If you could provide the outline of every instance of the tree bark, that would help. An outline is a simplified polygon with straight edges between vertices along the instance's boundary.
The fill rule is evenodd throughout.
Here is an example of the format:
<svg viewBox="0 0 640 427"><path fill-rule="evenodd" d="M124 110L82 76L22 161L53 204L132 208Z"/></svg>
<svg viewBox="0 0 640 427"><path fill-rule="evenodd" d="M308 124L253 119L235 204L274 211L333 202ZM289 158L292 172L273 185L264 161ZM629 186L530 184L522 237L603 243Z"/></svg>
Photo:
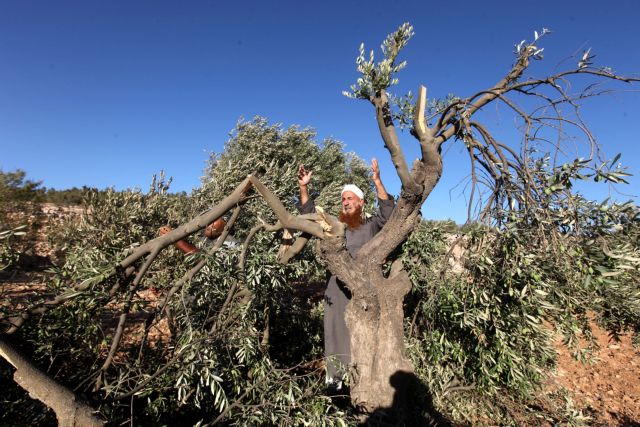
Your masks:
<svg viewBox="0 0 640 427"><path fill-rule="evenodd" d="M404 332L403 299L412 286L406 274L402 272L388 279L383 278L378 271L378 277L364 276L366 291L354 294L346 310L346 320L350 333L353 370L353 378L351 390L351 397L354 404L365 408L370 412L379 408L393 408L398 406L400 400L404 400L404 387L392 381L400 373L413 373L413 367L406 355L403 338Z"/></svg>

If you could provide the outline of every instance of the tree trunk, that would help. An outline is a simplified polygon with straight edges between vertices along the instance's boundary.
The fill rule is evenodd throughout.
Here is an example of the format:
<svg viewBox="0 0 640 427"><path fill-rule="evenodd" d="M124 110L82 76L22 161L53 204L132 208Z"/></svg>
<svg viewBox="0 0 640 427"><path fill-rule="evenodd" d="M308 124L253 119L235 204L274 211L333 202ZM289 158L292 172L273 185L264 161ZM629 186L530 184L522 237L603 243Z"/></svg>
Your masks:
<svg viewBox="0 0 640 427"><path fill-rule="evenodd" d="M350 332L353 375L351 386L351 398L353 403L363 407L370 412L380 408L397 408L403 405L406 383L402 380L412 373L413 367L406 355L404 342L403 311L403 300L411 285L406 273L402 272L388 279L382 277L379 270L372 274L364 275L363 280L369 281L362 284L361 292L355 292L346 309L346 321Z"/></svg>

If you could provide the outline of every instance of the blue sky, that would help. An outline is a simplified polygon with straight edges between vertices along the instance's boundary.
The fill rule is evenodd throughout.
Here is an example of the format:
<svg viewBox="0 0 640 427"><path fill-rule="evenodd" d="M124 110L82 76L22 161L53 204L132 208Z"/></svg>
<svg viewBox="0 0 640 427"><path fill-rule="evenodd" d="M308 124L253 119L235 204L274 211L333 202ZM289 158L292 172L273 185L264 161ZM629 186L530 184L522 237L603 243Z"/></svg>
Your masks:
<svg viewBox="0 0 640 427"><path fill-rule="evenodd" d="M154 173L163 170L174 179L172 189L185 192L198 185L209 152L219 152L238 119L262 115L274 123L315 127L319 139L335 137L365 159L379 158L388 190L397 193L399 185L377 130L371 105L340 95L357 77L354 62L360 42L378 53L383 38L407 20L413 24L416 34L402 55L409 65L399 76L398 95L426 84L430 96L441 97L451 93L464 97L491 86L508 71L514 59L513 45L546 27L554 32L544 39L545 60L533 64L527 75L540 76L575 61L567 58L591 47L598 64L609 66L619 73L640 76L640 31L636 28L640 3L633 1L540 1L516 6L516 2L341 1L306 2L138 1L0 1L0 169L25 169L31 179L43 180L45 186L59 189L84 186L146 189ZM633 174L640 173L640 152L637 127L640 122L640 89L617 84L618 93L587 103L583 114L610 158L619 152ZM456 145L445 148L443 179L422 210L428 218L465 220L464 195L456 184L468 174L467 156ZM496 134L513 139L512 118L503 107L485 112ZM406 134L401 137L409 158L416 157L416 141ZM638 180L634 176L624 192L636 194ZM604 197L607 188L592 192L593 197Z"/></svg>

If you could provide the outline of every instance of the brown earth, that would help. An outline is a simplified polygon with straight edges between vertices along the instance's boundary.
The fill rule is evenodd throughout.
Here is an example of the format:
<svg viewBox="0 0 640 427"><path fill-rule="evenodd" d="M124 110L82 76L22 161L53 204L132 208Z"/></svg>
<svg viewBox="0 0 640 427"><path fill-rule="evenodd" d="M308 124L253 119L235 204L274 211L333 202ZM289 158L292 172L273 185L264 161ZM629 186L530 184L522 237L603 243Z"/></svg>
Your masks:
<svg viewBox="0 0 640 427"><path fill-rule="evenodd" d="M583 414L591 418L590 424L608 426L640 426L640 353L633 347L630 335L621 336L619 341L612 340L607 332L592 322L593 335L600 349L595 353L593 363L585 364L577 361L561 343L557 342L558 364L556 374L548 380L547 392L562 387L571 392L575 409L581 410Z"/></svg>
<svg viewBox="0 0 640 427"><path fill-rule="evenodd" d="M589 418L587 424L601 426L640 426L640 352L633 347L630 334L621 336L619 341L613 341L605 331L592 322L593 334L600 348L591 364L584 364L575 360L558 339L557 345L558 357L557 371L547 382L543 394L549 394L565 389L573 401L573 408ZM47 296L45 287L46 273L36 267L33 271L20 271L10 276L0 280L0 305L22 307L30 301L35 301ZM61 216L80 213L79 208L61 208L48 204L43 206L43 212L56 221ZM36 257L49 258L52 254L45 240L42 236L47 227L46 221L36 246ZM167 338L168 328L166 324L160 323L150 335L150 339L161 342ZM142 333L142 322L133 322L125 334L131 337ZM145 290L138 296L152 305L156 302L152 290Z"/></svg>

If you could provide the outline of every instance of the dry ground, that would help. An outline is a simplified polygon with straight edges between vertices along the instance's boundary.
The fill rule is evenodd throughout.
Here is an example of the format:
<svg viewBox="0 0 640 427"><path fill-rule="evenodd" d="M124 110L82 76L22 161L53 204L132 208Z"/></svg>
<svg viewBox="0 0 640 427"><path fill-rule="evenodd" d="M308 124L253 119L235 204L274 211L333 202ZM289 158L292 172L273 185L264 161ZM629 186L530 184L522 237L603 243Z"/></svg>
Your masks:
<svg viewBox="0 0 640 427"><path fill-rule="evenodd" d="M575 360L567 349L558 342L557 347L559 355L557 372L548 382L548 389L563 387L572 393L575 407L582 410L584 414L591 417L593 424L610 426L619 425L640 426L640 354L632 345L630 335L622 336L619 342L612 340L606 331L592 323L593 334L599 345L600 349L595 355L595 361L591 364L584 364Z"/></svg>

